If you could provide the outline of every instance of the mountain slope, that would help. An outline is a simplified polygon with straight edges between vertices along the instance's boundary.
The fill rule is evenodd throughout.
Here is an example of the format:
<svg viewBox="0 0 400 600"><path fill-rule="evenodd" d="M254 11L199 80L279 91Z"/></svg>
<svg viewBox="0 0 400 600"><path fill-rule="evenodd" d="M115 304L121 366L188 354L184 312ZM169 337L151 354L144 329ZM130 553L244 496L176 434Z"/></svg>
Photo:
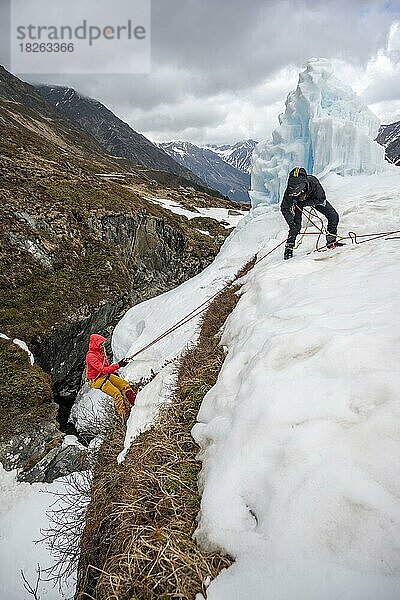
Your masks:
<svg viewBox="0 0 400 600"><path fill-rule="evenodd" d="M248 140L240 141L232 145L228 144L221 145L211 144L204 146L217 154L226 162L236 168L245 173L250 173L251 167L251 160L252 154L257 142L249 138Z"/></svg>
<svg viewBox="0 0 400 600"><path fill-rule="evenodd" d="M103 153L99 145L68 120L63 119L43 98L34 87L22 81L15 77L0 65L0 95L2 124L5 128L2 135L1 141L5 149L11 149L15 144L13 140L24 131L32 138L32 146L37 143L38 151L45 153L49 151L50 147L58 148L63 152L74 150L80 156L89 152L98 159Z"/></svg>
<svg viewBox="0 0 400 600"><path fill-rule="evenodd" d="M117 157L123 157L138 165L154 169L163 170L201 185L205 184L189 170L183 167L146 138L132 129L128 124L124 122L97 100L83 96L73 89L65 87L54 87L46 85L37 85L36 88L43 98L59 112L80 127L86 134L94 139L105 152Z"/></svg>
<svg viewBox="0 0 400 600"><path fill-rule="evenodd" d="M163 150L181 164L187 167L210 186L229 198L234 201L245 202L249 201L247 190L248 190L250 179L248 174L242 172L229 164L213 151L207 148L201 148L189 142L182 141L162 142L159 145Z"/></svg>
<svg viewBox="0 0 400 600"><path fill-rule="evenodd" d="M380 144L385 147L386 155L390 161L396 164L400 164L400 121L391 124L385 125L380 125L379 132L376 141Z"/></svg>
<svg viewBox="0 0 400 600"><path fill-rule="evenodd" d="M164 171L144 170L127 160L106 155L100 146L44 100L37 90L0 68L0 123L2 131L0 142L0 247L1 261L0 284L0 333L24 340L34 353L37 364L51 375L56 400L63 410L58 417L65 427L71 405L80 386L88 335L97 329L105 333L132 304L160 293L194 275L211 261L229 232L228 228L207 212L210 207L228 212L236 206L228 201L211 196L188 185L188 181ZM191 221L177 212L164 207L165 199L195 212L196 207L205 208L207 217L200 213ZM11 383L0 390L1 410L9 414L14 406L10 392ZM30 393L31 406L22 404L21 410L33 411L35 402L40 405L42 399ZM25 389L33 390L28 381L36 372L27 366ZM0 435L8 433L1 418ZM9 369L17 378L18 369ZM165 182L157 183L155 177Z"/></svg>

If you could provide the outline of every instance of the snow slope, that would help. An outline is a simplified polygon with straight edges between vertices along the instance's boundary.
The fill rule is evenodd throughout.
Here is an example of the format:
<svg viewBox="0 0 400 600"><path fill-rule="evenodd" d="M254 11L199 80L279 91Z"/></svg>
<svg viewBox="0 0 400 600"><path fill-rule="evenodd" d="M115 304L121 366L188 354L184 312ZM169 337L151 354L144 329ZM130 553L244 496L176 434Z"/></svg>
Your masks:
<svg viewBox="0 0 400 600"><path fill-rule="evenodd" d="M66 479L60 479L52 484L32 484L17 482L15 476L16 472L6 472L0 464L0 600L25 600L33 597L24 590L23 582L20 571L23 570L25 576L31 585L35 587L37 576L36 569L39 562L42 572L54 562L48 549L44 543L35 544L41 537L41 529L49 528L49 520L46 512L52 509L56 499L52 493L63 492ZM38 590L38 596L43 600L55 600L68 599L73 597L76 582L72 576L61 594L52 582L41 581Z"/></svg>
<svg viewBox="0 0 400 600"><path fill-rule="evenodd" d="M304 253L313 243L308 238L302 245L295 260L287 262L263 261L248 275L244 293L226 325L222 342L229 350L216 385L204 399L193 434L202 449L202 507L196 539L206 547L223 549L237 559L233 566L222 573L208 588L208 600L321 600L396 599L400 598L400 385L398 369L400 354L400 293L399 240L377 241L317 255ZM400 211L397 188L400 176L389 176L326 180L328 195L343 216L342 228L360 232L400 229ZM274 232L272 209L268 221Z"/></svg>
<svg viewBox="0 0 400 600"><path fill-rule="evenodd" d="M225 228L235 227L238 223L248 211L246 211L235 209L236 210L215 207L215 208L196 208L193 210L189 210L185 208L177 202L167 198L163 199L159 198L147 198L152 202L158 204L174 213L187 217L189 220L200 217L206 217L211 218L223 224ZM232 212L238 213L233 215Z"/></svg>
<svg viewBox="0 0 400 600"><path fill-rule="evenodd" d="M208 600L377 600L400 598L400 381L397 373L400 356L400 297L399 240L387 240L347 246L337 251L307 254L313 249L312 235L305 239L292 260L283 262L281 249L259 263L248 276L239 303L227 322L222 341L229 351L215 387L205 396L193 434L200 446L203 465L201 476L202 501L197 538L206 548L219 548L236 558L232 567L223 571L208 588ZM286 237L286 227L277 206L260 205L238 224L211 267L178 288L132 308L116 328L112 343L117 356L133 353L194 308L215 291L257 250L260 257ZM359 234L400 229L399 175L387 171L380 176L340 177L331 173L323 181L328 197L341 215L339 234L355 229ZM148 350L124 370L129 379L139 378L154 369L158 377L141 391L129 421L125 447L155 417L158 402L167 401L172 366L163 364L175 358L196 336L197 319Z"/></svg>

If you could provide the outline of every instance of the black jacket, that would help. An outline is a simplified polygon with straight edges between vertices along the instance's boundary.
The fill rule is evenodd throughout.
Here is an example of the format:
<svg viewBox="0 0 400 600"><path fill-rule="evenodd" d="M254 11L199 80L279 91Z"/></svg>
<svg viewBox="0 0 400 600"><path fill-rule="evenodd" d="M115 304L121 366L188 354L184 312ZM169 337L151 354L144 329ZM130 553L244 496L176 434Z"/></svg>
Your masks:
<svg viewBox="0 0 400 600"><path fill-rule="evenodd" d="M297 169L293 169L289 175L288 182L281 205L281 211L287 222L290 223L293 219L292 206L297 203L301 206L307 206L326 205L326 197L324 189L317 178L312 175L307 175L305 169L299 169L299 174L295 179L294 174ZM304 182L306 189L305 195L300 197L294 197L289 195L294 185L298 185L298 181Z"/></svg>

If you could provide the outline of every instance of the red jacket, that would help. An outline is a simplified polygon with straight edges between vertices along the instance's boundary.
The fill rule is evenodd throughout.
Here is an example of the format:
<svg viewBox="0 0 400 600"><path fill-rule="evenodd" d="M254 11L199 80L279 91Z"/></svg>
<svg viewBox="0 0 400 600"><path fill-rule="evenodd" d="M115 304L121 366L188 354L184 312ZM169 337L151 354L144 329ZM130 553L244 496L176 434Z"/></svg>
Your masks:
<svg viewBox="0 0 400 600"><path fill-rule="evenodd" d="M104 349L99 345L107 339L98 334L91 334L89 344L89 349L86 355L87 375L87 379L90 380L96 379L100 375L105 375L113 373L119 368L119 364L117 363L110 365L106 357Z"/></svg>

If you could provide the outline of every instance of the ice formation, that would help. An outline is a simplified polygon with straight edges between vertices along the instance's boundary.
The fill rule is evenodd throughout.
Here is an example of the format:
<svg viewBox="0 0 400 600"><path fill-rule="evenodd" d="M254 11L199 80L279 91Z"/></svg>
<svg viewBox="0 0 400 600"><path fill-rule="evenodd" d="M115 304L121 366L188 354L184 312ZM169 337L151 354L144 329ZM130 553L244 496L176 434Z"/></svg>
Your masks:
<svg viewBox="0 0 400 600"><path fill-rule="evenodd" d="M334 76L330 62L324 59L312 59L307 62L305 70L299 74L299 82L295 91L289 93L286 102L285 112L279 116L279 127L272 132L272 140L260 142L253 152L252 167L252 189L250 193L252 205L277 203L281 200L286 184L288 172L295 166L302 166L310 173L317 175L334 172L340 175L371 174L377 173L385 169L384 150L375 140L379 126L379 120L368 108L350 87L345 85Z"/></svg>

